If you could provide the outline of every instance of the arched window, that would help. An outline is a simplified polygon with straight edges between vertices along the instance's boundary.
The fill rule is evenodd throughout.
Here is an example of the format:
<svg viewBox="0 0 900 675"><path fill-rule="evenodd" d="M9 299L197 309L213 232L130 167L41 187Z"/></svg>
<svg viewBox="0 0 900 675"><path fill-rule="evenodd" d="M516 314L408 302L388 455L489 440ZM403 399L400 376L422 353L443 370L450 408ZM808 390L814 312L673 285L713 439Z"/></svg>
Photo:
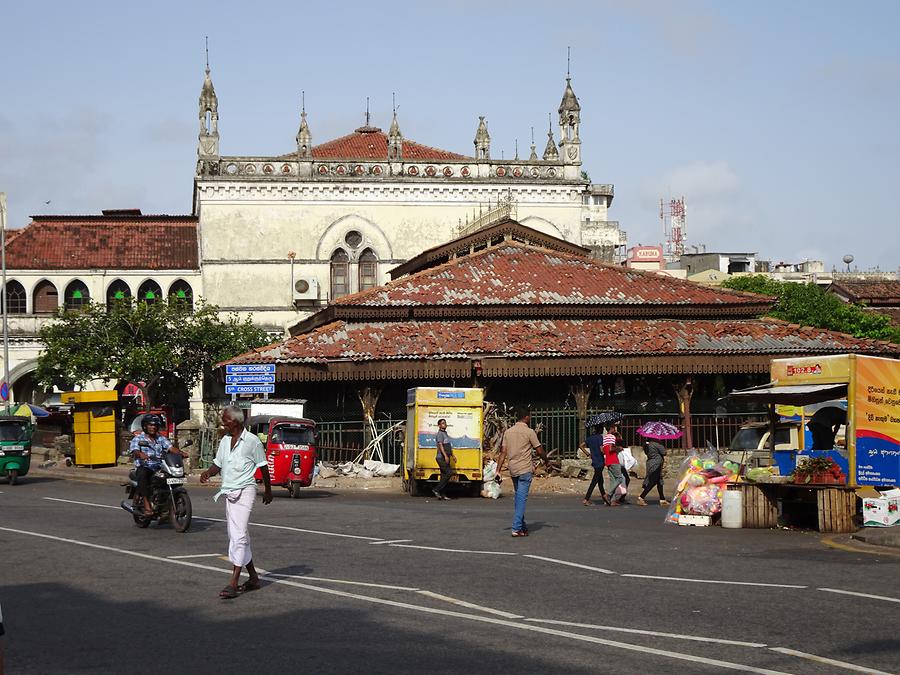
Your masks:
<svg viewBox="0 0 900 675"><path fill-rule="evenodd" d="M20 282L13 280L9 280L6 286L6 296L7 310L9 314L25 314L27 310L27 296L24 288Z"/></svg>
<svg viewBox="0 0 900 675"><path fill-rule="evenodd" d="M377 258L375 254L372 250L367 248L360 254L358 265L358 274L359 290L363 291L377 286Z"/></svg>
<svg viewBox="0 0 900 675"><path fill-rule="evenodd" d="M160 285L151 279L149 279L142 283L138 290L137 299L140 302L144 302L151 304L158 302L163 297Z"/></svg>
<svg viewBox="0 0 900 675"><path fill-rule="evenodd" d="M349 255L342 249L338 249L332 256L330 261L331 281L331 298L336 299L342 296L349 294L350 290L349 285L350 280L349 275Z"/></svg>
<svg viewBox="0 0 900 675"><path fill-rule="evenodd" d="M58 290L52 282L45 280L37 284L33 292L33 310L35 314L43 313L41 314L55 313L58 308Z"/></svg>
<svg viewBox="0 0 900 675"><path fill-rule="evenodd" d="M112 306L115 302L122 301L126 301L131 298L131 291L127 283L119 279L118 279L111 283L106 292L106 303L108 308Z"/></svg>
<svg viewBox="0 0 900 675"><path fill-rule="evenodd" d="M66 287L65 296L65 309L68 311L76 311L86 306L90 303L90 295L86 285L79 280L74 280Z"/></svg>
<svg viewBox="0 0 900 675"><path fill-rule="evenodd" d="M169 303L183 303L189 308L191 308L193 303L193 293L190 284L183 280L179 279L172 283L169 289Z"/></svg>

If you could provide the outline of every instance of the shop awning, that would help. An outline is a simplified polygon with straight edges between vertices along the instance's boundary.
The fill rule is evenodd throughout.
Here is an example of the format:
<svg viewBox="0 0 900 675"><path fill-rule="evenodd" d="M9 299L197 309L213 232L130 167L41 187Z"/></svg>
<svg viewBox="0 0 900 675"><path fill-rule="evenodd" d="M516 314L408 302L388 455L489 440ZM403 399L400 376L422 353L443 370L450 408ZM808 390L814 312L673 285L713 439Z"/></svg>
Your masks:
<svg viewBox="0 0 900 675"><path fill-rule="evenodd" d="M776 382L771 382L767 384L742 390L737 390L728 394L727 398L756 401L762 403L804 405L826 401L847 398L847 384L841 383L794 385L780 385Z"/></svg>

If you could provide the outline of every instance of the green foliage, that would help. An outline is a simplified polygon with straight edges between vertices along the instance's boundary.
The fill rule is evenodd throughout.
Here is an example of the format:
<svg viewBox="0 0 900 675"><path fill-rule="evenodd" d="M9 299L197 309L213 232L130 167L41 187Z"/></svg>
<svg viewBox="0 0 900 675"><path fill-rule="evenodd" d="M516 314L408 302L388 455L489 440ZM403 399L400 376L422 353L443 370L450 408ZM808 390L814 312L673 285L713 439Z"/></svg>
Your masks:
<svg viewBox="0 0 900 675"><path fill-rule="evenodd" d="M888 317L862 308L854 304L844 302L815 284L805 284L777 281L761 275L731 277L721 284L727 288L772 296L778 298L769 316L801 325L817 327L849 334L856 337L883 340L900 343L900 330L893 327Z"/></svg>
<svg viewBox="0 0 900 675"><path fill-rule="evenodd" d="M217 307L201 303L193 310L183 302L159 302L150 304L125 300L118 301L110 308L93 303L78 311L61 311L56 320L45 325L39 332L44 348L38 360L36 377L43 384L64 387L83 384L90 380L145 382L147 396L164 395L182 385L190 391L198 384L205 371L218 362L270 342L265 332L252 324L249 318L242 320L235 314L221 318Z"/></svg>

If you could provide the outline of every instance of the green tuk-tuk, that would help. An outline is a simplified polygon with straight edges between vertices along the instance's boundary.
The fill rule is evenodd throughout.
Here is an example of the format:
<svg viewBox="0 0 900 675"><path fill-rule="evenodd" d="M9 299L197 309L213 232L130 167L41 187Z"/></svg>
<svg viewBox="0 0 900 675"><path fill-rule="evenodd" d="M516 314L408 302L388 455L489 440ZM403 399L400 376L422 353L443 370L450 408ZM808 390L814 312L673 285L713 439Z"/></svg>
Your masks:
<svg viewBox="0 0 900 675"><path fill-rule="evenodd" d="M0 420L0 476L5 476L10 485L14 485L20 476L26 475L30 468L32 444L33 426L29 417L10 415L1 415Z"/></svg>

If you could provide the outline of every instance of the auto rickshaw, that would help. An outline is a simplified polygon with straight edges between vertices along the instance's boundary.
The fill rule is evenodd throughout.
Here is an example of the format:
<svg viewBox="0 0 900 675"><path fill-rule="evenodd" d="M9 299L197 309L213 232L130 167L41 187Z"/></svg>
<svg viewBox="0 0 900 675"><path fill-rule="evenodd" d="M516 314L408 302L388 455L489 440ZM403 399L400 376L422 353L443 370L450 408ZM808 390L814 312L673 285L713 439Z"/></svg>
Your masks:
<svg viewBox="0 0 900 675"><path fill-rule="evenodd" d="M32 445L33 427L30 418L16 415L1 415L0 420L0 476L5 476L9 485L14 485L20 476L26 475L30 469Z"/></svg>
<svg viewBox="0 0 900 675"><path fill-rule="evenodd" d="M264 446L272 485L286 487L292 498L300 498L300 488L311 485L317 458L316 441L317 443L316 423L311 419L271 415L258 415L248 418L246 425L247 429L259 437ZM257 469L256 480L262 480L261 472Z"/></svg>

